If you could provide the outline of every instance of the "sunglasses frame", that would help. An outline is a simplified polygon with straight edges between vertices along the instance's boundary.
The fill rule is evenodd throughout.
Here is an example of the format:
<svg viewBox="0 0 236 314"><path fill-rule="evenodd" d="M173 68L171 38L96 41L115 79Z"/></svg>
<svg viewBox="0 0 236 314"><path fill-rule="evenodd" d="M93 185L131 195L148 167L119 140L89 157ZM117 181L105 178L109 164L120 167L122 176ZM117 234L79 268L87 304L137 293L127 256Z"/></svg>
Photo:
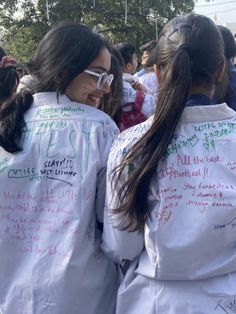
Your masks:
<svg viewBox="0 0 236 314"><path fill-rule="evenodd" d="M97 84L97 88L98 90L102 90L102 89L107 82L108 86L110 86L114 78L114 75L113 74L109 74L106 72L101 73L97 73L91 70L84 70L85 73L89 74L98 78ZM106 78L104 82L103 86L99 86L101 85L102 78L105 76Z"/></svg>

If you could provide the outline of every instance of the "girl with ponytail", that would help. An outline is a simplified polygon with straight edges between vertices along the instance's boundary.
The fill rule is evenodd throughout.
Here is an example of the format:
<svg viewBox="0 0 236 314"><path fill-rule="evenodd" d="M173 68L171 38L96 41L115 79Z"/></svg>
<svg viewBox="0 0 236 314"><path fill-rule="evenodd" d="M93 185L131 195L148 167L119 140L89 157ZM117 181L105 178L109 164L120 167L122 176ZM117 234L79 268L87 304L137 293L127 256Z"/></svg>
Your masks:
<svg viewBox="0 0 236 314"><path fill-rule="evenodd" d="M91 31L88 27L75 23L62 23L50 30L39 44L32 63L32 84L18 94L10 92L1 98L0 109L0 270L0 313L9 314L105 314L113 314L115 309L117 286L117 274L116 267L100 249L105 192L105 171L109 150L118 130L115 124L108 115L87 105L91 94L101 95L108 92L113 76L109 74L111 59L106 42L96 33Z"/></svg>
<svg viewBox="0 0 236 314"><path fill-rule="evenodd" d="M184 17L177 17L167 24L160 35L156 55L156 71L160 85L156 114L145 122L123 132L113 144L108 161L107 180L107 192L102 249L115 261L122 264L129 260L130 265L118 292L116 314L147 314L220 313L236 307L236 263L234 222L236 215L236 173L234 169L236 144L236 113L225 104L213 105L212 98L215 86L222 78L225 63L223 42L220 32L208 17L197 15L191 15Z"/></svg>

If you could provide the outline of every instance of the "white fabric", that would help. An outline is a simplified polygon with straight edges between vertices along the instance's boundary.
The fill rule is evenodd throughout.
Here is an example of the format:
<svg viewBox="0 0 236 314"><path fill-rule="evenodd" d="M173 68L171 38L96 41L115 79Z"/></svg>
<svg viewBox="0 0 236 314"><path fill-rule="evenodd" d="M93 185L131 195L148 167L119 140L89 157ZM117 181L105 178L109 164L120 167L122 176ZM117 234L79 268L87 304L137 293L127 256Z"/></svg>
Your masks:
<svg viewBox="0 0 236 314"><path fill-rule="evenodd" d="M17 88L17 93L19 93L23 90L31 90L33 86L36 79L33 75L24 75L20 80L19 84Z"/></svg>
<svg viewBox="0 0 236 314"><path fill-rule="evenodd" d="M140 77L139 78L139 83L146 87L147 90L149 94L153 94L157 97L158 90L159 84L157 78L157 77L154 71L149 71Z"/></svg>
<svg viewBox="0 0 236 314"><path fill-rule="evenodd" d="M139 79L133 75L129 73L124 73L126 72L122 73L123 82L124 81L129 83L138 82L139 80Z"/></svg>
<svg viewBox="0 0 236 314"><path fill-rule="evenodd" d="M102 247L107 254L116 261L121 263L124 258L134 261L118 291L117 314L155 314L179 314L188 313L195 314L236 313L236 154L236 113L225 104L211 106L186 107L167 151L167 157L161 161L151 182L148 200L151 216L146 223L144 233L120 231L116 228L117 222L114 217L106 209L105 213L103 241ZM152 118L145 122L133 127L122 133L114 143L109 157L107 179L107 208L115 208L118 202L117 191L111 184L111 172L121 161L127 153L129 149L151 126ZM127 178L125 173L118 187Z"/></svg>
<svg viewBox="0 0 236 314"><path fill-rule="evenodd" d="M140 77L146 73L146 69L142 68L142 69L135 73L133 76L139 79Z"/></svg>
<svg viewBox="0 0 236 314"><path fill-rule="evenodd" d="M16 154L6 153L2 148L0 152L0 310L2 314L113 314L116 300L118 274L115 266L100 249L101 236L97 222L103 222L104 184L105 169L110 146L119 131L113 121L104 113L92 107L72 102L65 96L60 96L58 101L55 93L40 93L34 95L34 103L25 116L26 126L22 140L23 151Z"/></svg>
<svg viewBox="0 0 236 314"><path fill-rule="evenodd" d="M145 93L144 94L144 100L142 108L142 113L148 118L152 116L155 112L156 105L156 101L155 96ZM123 105L125 105L128 103L130 103L135 102L136 96L137 91L133 89L133 88L130 83L127 82L123 80Z"/></svg>

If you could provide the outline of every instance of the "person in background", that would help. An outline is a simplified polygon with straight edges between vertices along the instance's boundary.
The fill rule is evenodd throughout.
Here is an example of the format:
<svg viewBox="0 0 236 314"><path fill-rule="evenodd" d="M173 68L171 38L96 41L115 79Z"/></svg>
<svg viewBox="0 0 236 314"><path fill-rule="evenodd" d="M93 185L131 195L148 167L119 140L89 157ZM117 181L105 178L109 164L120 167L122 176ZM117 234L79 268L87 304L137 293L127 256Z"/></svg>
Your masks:
<svg viewBox="0 0 236 314"><path fill-rule="evenodd" d="M142 54L141 57L141 66L144 68L142 68L137 72L134 75L134 76L139 78L146 73L146 63L149 59L152 54L152 52L155 52L155 48L157 47L157 42L156 40L152 40L148 42L140 47L140 50Z"/></svg>
<svg viewBox="0 0 236 314"><path fill-rule="evenodd" d="M235 168L236 134L236 112L224 103L215 105L212 100L215 86L222 78L225 64L224 47L221 34L211 19L200 15L190 15L175 18L166 25L160 35L158 43L158 57L156 63L156 69L160 86L157 107L154 117L123 132L114 142L108 159L106 203L102 249L116 262L122 264L127 260L132 262L118 291L116 314L170 314L197 313L206 314L235 312L236 299L236 230L236 172Z"/></svg>
<svg viewBox="0 0 236 314"><path fill-rule="evenodd" d="M144 121L149 117L154 114L156 106L156 100L153 96L148 94L146 88L138 82L138 80L136 77L136 82L133 74L137 67L137 57L135 53L135 48L132 44L125 43L117 46L123 60L123 102L122 109L123 113L120 125L120 130L122 131L132 126L140 123Z"/></svg>
<svg viewBox="0 0 236 314"><path fill-rule="evenodd" d="M100 227L103 221L106 164L109 151L113 141L118 133L118 128L109 116L97 109L86 105L91 94L95 91L99 94L108 93L113 76L109 74L111 59L107 44L99 35L83 25L73 22L60 24L50 30L40 42L32 62L32 75L36 78L33 89L24 90L12 97L6 98L0 107L0 274L0 312L7 314L66 314L113 314L115 310L118 277L116 267L100 249L101 239Z"/></svg>
<svg viewBox="0 0 236 314"><path fill-rule="evenodd" d="M138 76L139 80L139 83L143 85L146 89L148 93L154 95L157 99L158 87L159 83L158 82L156 74L154 70L154 66L157 58L157 42L156 40L152 40L147 43L140 48L140 50L142 53L141 65L143 66L143 71L142 75L138 74L141 72L136 73L134 76Z"/></svg>
<svg viewBox="0 0 236 314"><path fill-rule="evenodd" d="M138 79L135 79L135 77L133 75L135 72L137 68L137 58L135 46L129 43L122 43L115 46L119 50L121 57L122 55L123 63L123 79L124 81L134 85L134 84L138 82Z"/></svg>
<svg viewBox="0 0 236 314"><path fill-rule="evenodd" d="M16 68L17 61L12 57L11 56L7 56L5 52L1 46L0 48L0 105L1 107L4 102L4 101L14 95L16 92L17 87L19 83L19 77Z"/></svg>
<svg viewBox="0 0 236 314"><path fill-rule="evenodd" d="M123 96L122 95L123 91L122 68L122 58L118 50L114 47L110 47L111 59L111 65L110 72L114 77L110 87L110 92L106 94L104 94L100 101L98 106L97 108L107 113L115 122L120 129L120 123L122 111Z"/></svg>
<svg viewBox="0 0 236 314"><path fill-rule="evenodd" d="M226 102L232 109L236 110L236 70L233 63L233 60L236 54L236 46L233 35L229 29L223 26L219 25L218 28L221 33L224 43L224 50L226 61L226 63L224 75L223 79L216 87L214 98L214 101L217 103Z"/></svg>

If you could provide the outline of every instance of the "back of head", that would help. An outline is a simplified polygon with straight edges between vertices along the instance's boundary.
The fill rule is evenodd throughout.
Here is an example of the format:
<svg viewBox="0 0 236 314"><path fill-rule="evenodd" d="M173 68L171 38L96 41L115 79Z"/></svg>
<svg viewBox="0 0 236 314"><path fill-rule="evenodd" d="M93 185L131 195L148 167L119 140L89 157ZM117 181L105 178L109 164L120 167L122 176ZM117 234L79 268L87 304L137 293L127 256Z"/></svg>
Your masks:
<svg viewBox="0 0 236 314"><path fill-rule="evenodd" d="M142 65L148 68L148 67L152 67L156 62L157 56L157 41L155 40L154 40L147 42L147 43L140 47L140 51L141 51L143 55L142 56Z"/></svg>
<svg viewBox="0 0 236 314"><path fill-rule="evenodd" d="M118 49L123 59L124 65L127 65L128 63L132 63L133 59L133 55L134 55L136 51L134 45L127 43L122 43L117 45L117 49Z"/></svg>
<svg viewBox="0 0 236 314"><path fill-rule="evenodd" d="M219 25L220 26L217 26L222 36L224 43L224 50L225 56L227 60L233 58L236 54L236 46L233 34L232 33L229 29L223 26Z"/></svg>
<svg viewBox="0 0 236 314"><path fill-rule="evenodd" d="M164 28L160 36L158 47L158 65L163 69L163 73L168 74L167 78L169 79L170 72L168 73L169 67L175 65L175 68L181 70L180 65L176 61L181 59L181 56L187 60L186 66L183 68L189 67L189 72L191 76L191 85L198 85L205 84L210 85L214 84L214 77L220 65L224 60L222 39L220 34L213 22L207 17L199 15L190 15L185 17L178 17L170 21ZM173 74L178 74L174 72Z"/></svg>
<svg viewBox="0 0 236 314"><path fill-rule="evenodd" d="M158 101L154 123L154 130L158 125L164 127L165 131L162 135L165 139L161 145L163 155L172 137L174 130L183 111L188 97L192 93L205 93L210 96L213 94L214 88L225 62L223 41L220 33L213 21L205 16L192 14L187 16L174 18L164 27L159 38L156 64L160 72L159 90Z"/></svg>
<svg viewBox="0 0 236 314"><path fill-rule="evenodd" d="M102 37L85 26L78 23L70 22L61 23L48 32L39 44L32 62L32 69L31 73L36 77L38 83L36 87L36 92L55 91L63 93L68 85L76 76L84 71L98 55L102 48L106 47L106 43Z"/></svg>
<svg viewBox="0 0 236 314"><path fill-rule="evenodd" d="M148 197L150 181L156 172L159 162L163 157L172 138L177 124L185 107L187 99L193 90L213 90L217 74L224 64L224 55L222 38L218 29L210 19L204 16L198 15L187 15L189 16L173 18L164 28L159 38L158 46L157 63L161 79L159 81L160 85L156 112L151 127L133 146L119 168L118 175L118 180L123 172L131 165L140 160L139 166L132 171L129 176L120 189L119 196L121 200L121 207L113 211L121 215L119 228L133 230L142 230L149 213L147 201Z"/></svg>
<svg viewBox="0 0 236 314"><path fill-rule="evenodd" d="M140 47L140 50L141 52L148 51L148 52L151 51L156 48L157 44L157 41L156 40L152 40L148 42Z"/></svg>

